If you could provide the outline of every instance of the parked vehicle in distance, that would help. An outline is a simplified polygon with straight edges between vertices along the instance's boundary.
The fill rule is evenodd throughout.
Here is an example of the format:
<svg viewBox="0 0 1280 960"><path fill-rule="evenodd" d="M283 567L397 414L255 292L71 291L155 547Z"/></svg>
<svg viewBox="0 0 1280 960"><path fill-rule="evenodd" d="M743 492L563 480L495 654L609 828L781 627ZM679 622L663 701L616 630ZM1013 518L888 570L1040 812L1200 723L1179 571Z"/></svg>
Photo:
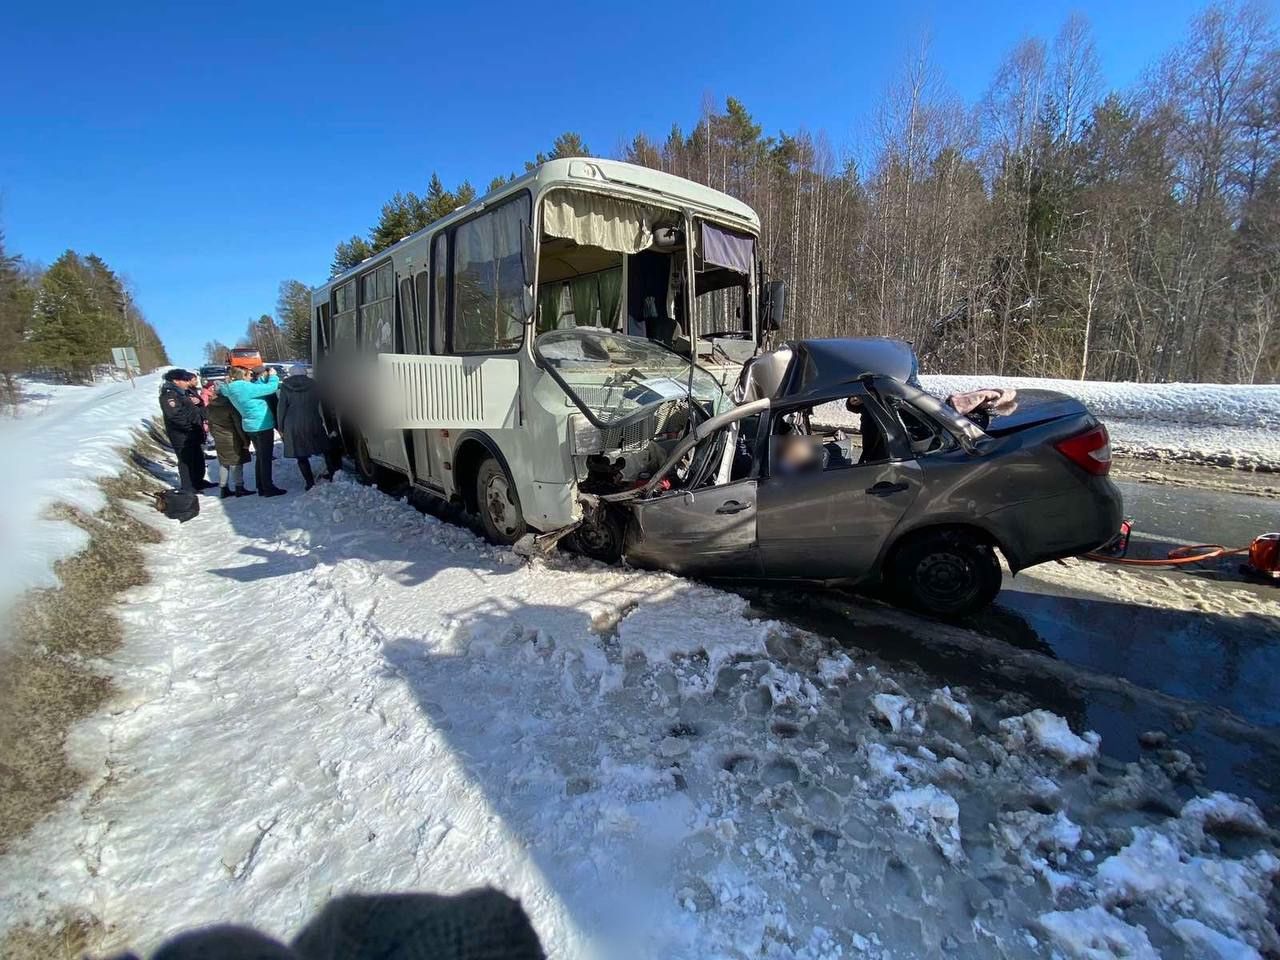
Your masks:
<svg viewBox="0 0 1280 960"><path fill-rule="evenodd" d="M229 350L228 365L235 367L241 367L253 369L263 365L263 361L259 352L256 348L237 347Z"/></svg>
<svg viewBox="0 0 1280 960"><path fill-rule="evenodd" d="M202 385L212 382L224 382L227 378L229 368L225 365L206 365L200 367L198 371L199 380Z"/></svg>
<svg viewBox="0 0 1280 960"><path fill-rule="evenodd" d="M983 428L915 385L916 357L905 342L879 339L800 340L752 360L744 370L731 409L707 417L672 448L665 462L636 488L592 497L593 529L613 529L620 538L619 554L635 565L712 578L804 580L856 585L880 581L897 601L936 616L969 615L994 600L1002 581L997 548L1014 573L1029 566L1093 550L1113 538L1122 519L1121 495L1107 477L1111 461L1107 430L1077 399L1047 390L1019 391L1015 410L990 417ZM582 544L588 552L607 559L615 544L597 537ZM822 425L825 419L859 422L856 429Z"/></svg>

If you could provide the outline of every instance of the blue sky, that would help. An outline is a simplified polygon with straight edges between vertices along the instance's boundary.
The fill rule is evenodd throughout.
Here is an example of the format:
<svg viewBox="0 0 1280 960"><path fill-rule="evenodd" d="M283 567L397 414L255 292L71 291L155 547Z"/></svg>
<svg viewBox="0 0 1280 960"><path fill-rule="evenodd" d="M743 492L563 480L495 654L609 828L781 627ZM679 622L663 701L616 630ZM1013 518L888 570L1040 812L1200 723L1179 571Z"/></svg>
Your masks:
<svg viewBox="0 0 1280 960"><path fill-rule="evenodd" d="M970 102L981 95L1004 53L1026 35L1052 36L1071 9L1082 10L1093 24L1106 81L1123 88L1182 36L1199 3L1168 0L1075 3L977 2L822 3L628 4L385 4L94 4L72 3L19 4L6 11L0 59L0 217L9 250L48 264L67 248L98 253L136 285L140 303L179 363L196 363L206 339L234 340L251 316L273 311L279 280L293 277L315 284L325 277L335 242L368 228L383 201L397 190L422 190L433 168L449 185L468 177L481 189L494 174L514 171L564 129L578 130L592 150L608 155L638 130L662 137L674 121L692 127L704 96L738 96L767 130L825 130L836 149L858 149L859 132L902 59L927 33L933 59L955 91Z"/></svg>

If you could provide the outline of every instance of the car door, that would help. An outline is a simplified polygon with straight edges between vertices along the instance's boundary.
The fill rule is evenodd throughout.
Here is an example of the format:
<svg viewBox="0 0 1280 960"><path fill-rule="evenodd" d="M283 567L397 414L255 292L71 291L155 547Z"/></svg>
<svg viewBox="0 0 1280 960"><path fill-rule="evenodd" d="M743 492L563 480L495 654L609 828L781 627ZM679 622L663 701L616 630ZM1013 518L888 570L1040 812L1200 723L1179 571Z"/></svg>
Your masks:
<svg viewBox="0 0 1280 960"><path fill-rule="evenodd" d="M894 423L863 393L868 416L874 416L885 432L884 461L864 463L833 456L824 470L783 477L772 473L761 480L757 512L757 531L762 572L765 577L820 579L862 578L872 568L883 546L922 489L923 473Z"/></svg>
<svg viewBox="0 0 1280 960"><path fill-rule="evenodd" d="M915 460L861 465L798 476L768 478L760 483L757 517L757 533L762 573L767 577L820 579L859 578L871 569L884 543L922 488L922 473Z"/></svg>
<svg viewBox="0 0 1280 960"><path fill-rule="evenodd" d="M760 570L757 540L757 480L749 479L687 492L683 491L646 501L629 503L632 514L625 552L627 560L635 565L665 569L682 574L718 577L756 577Z"/></svg>

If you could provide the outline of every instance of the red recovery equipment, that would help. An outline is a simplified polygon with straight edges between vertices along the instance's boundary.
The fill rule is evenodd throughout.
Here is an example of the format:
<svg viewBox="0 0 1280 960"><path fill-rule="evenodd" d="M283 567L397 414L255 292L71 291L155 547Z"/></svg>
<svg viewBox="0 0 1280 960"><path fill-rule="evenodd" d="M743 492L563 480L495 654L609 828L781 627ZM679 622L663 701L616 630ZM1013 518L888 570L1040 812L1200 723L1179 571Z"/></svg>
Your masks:
<svg viewBox="0 0 1280 960"><path fill-rule="evenodd" d="M1245 566L1246 571L1255 576L1265 578L1280 583L1280 533L1267 533L1255 539L1249 549L1249 558Z"/></svg>
<svg viewBox="0 0 1280 960"><path fill-rule="evenodd" d="M1234 548L1213 544L1190 545L1173 548L1165 558L1139 559L1126 557L1133 522L1125 519L1116 538L1097 551L1085 554L1087 558L1100 562L1149 567L1168 567L1188 565L1221 557L1248 554L1248 561L1241 566L1241 571L1247 575L1280 584L1280 533L1266 533L1255 538L1249 546Z"/></svg>

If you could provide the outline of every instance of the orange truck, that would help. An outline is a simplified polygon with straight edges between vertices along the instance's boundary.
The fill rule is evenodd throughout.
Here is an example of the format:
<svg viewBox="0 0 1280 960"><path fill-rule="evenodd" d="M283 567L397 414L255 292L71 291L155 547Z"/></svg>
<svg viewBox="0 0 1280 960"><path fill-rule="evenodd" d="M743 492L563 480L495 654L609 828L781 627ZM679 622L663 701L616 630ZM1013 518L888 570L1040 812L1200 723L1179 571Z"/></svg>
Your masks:
<svg viewBox="0 0 1280 960"><path fill-rule="evenodd" d="M264 365L258 350L249 346L243 348L234 348L229 351L228 362L229 366L250 369L255 369Z"/></svg>

